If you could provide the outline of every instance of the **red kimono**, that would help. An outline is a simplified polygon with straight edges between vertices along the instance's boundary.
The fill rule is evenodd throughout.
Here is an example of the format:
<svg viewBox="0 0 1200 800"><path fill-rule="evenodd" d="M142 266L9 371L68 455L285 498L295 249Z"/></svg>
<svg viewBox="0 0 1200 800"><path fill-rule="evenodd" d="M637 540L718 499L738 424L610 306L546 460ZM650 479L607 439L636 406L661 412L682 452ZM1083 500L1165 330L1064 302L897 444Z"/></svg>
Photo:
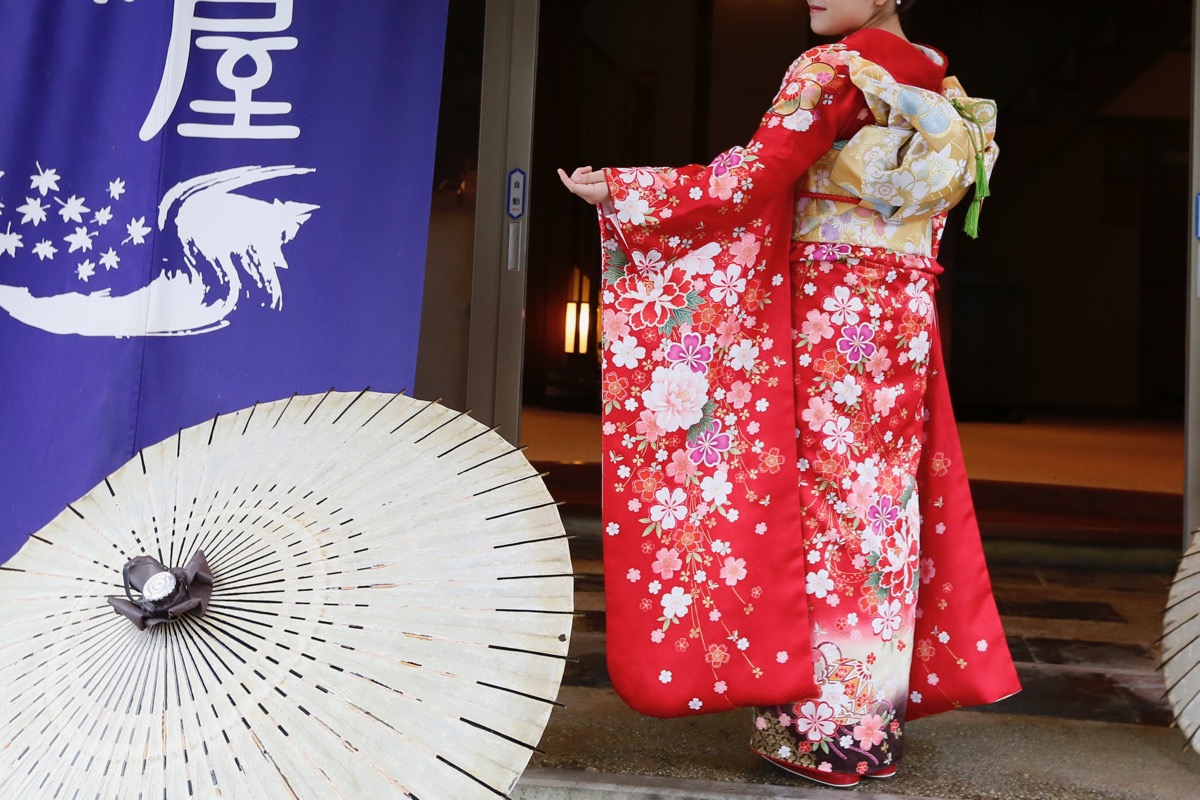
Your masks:
<svg viewBox="0 0 1200 800"><path fill-rule="evenodd" d="M605 563L610 673L616 689L635 709L661 717L758 705L753 746L766 756L820 769L861 772L894 763L900 754L904 719L1001 698L1019 689L991 592L946 386L932 296L941 269L934 259L946 212L995 159L993 106L964 98L940 54L872 28L805 53L790 69L778 97L749 145L725 152L707 166L607 170L612 206L602 212Z"/></svg>

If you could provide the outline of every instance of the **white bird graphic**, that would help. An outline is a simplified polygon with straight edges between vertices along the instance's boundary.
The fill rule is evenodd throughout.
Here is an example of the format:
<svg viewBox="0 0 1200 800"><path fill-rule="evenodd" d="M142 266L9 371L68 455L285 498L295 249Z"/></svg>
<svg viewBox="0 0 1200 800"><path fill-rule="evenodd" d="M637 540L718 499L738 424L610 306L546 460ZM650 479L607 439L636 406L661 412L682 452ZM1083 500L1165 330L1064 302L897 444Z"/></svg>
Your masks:
<svg viewBox="0 0 1200 800"><path fill-rule="evenodd" d="M229 318L243 297L259 296L261 305L281 310L283 297L278 271L289 267L281 247L292 240L318 206L294 201L265 201L234 193L238 189L273 178L311 173L314 169L283 165L239 167L196 177L180 183L167 192L160 203L157 226L163 232L172 220L182 249L182 263L170 265L145 286L131 293L113 296L108 289L89 294L73 293L36 297L25 287L0 285L0 306L20 322L52 333L104 337L174 336L199 334L229 325Z"/></svg>

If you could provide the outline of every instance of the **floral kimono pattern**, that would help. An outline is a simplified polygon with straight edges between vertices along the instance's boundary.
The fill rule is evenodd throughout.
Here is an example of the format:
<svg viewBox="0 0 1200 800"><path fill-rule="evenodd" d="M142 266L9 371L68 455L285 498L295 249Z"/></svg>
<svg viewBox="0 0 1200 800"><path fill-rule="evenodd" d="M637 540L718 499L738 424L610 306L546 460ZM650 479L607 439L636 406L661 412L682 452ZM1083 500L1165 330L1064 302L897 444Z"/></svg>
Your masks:
<svg viewBox="0 0 1200 800"><path fill-rule="evenodd" d="M956 93L929 56L881 31L864 31L798 58L753 140L703 166L607 170L612 205L601 214L603 256L605 560L610 674L618 691L635 709L662 717L756 705L754 746L765 755L823 769L868 771L900 757L904 718L998 698L1018 689L990 591L942 372L932 295L940 268L932 258L945 210L964 194L974 175L967 127L945 97ZM985 164L994 162L993 118L975 126ZM894 66L928 87L899 84L881 64Z"/></svg>

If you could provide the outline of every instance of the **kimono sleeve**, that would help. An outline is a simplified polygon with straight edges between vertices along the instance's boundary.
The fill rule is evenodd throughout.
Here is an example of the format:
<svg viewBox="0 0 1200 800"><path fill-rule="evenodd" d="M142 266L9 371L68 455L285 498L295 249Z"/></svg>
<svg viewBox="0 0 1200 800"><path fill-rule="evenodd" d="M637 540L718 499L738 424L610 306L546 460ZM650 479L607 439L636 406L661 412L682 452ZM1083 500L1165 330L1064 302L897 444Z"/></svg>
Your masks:
<svg viewBox="0 0 1200 800"><path fill-rule="evenodd" d="M796 534L800 515L792 364L789 257L794 184L843 132L852 129L865 102L848 77L849 50L838 45L812 50L793 65L780 93L750 144L723 154L707 167L609 170L606 174L614 204L602 217L603 518L608 666L614 689L637 711L663 717L708 713L738 706L773 705L816 695L806 588L804 538Z"/></svg>
<svg viewBox="0 0 1200 800"><path fill-rule="evenodd" d="M850 80L848 63L851 52L842 45L830 45L806 51L790 68L778 94L751 141L720 154L707 166L695 165L679 168L615 168L604 171L613 203L607 214L624 242L645 242L648 236L689 238L718 221L726 227L757 218L768 203L791 191L798 179L847 131L857 128L868 112L863 97Z"/></svg>

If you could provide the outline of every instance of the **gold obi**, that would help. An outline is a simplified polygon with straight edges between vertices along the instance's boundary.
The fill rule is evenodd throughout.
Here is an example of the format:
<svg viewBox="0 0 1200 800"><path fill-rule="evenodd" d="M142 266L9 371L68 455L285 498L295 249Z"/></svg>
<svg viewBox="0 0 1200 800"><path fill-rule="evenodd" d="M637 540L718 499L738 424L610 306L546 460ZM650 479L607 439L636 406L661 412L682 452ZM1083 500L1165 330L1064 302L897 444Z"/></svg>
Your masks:
<svg viewBox="0 0 1200 800"><path fill-rule="evenodd" d="M977 158L989 175L999 152L994 140L996 115L994 103L967 98L956 78L945 79L941 94L896 82L882 67L854 55L850 61L850 78L863 93L877 124L865 126L848 141L840 142L813 165L797 184L792 237L794 241L837 243L890 249L898 253L933 256L946 213L960 201L977 179Z"/></svg>

